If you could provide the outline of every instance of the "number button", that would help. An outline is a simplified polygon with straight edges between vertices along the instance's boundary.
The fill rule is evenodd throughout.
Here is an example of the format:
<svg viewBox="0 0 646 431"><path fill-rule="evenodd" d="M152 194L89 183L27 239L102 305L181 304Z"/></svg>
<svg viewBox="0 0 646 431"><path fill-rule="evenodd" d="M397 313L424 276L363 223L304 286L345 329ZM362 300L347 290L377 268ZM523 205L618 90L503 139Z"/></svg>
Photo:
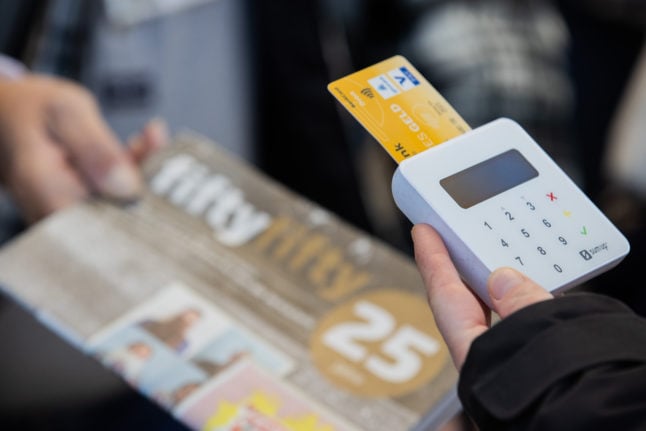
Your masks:
<svg viewBox="0 0 646 431"><path fill-rule="evenodd" d="M501 243L502 247L509 247L509 244L503 239L501 239Z"/></svg>
<svg viewBox="0 0 646 431"><path fill-rule="evenodd" d="M527 200L526 204L528 208L532 211L535 211L536 209L535 205L532 202L528 201Z"/></svg>
<svg viewBox="0 0 646 431"><path fill-rule="evenodd" d="M553 267L554 268L556 272L560 273L564 272L563 271L562 267L557 264L554 264Z"/></svg>
<svg viewBox="0 0 646 431"><path fill-rule="evenodd" d="M484 226L488 228L489 230L493 230L492 226L486 221L484 222Z"/></svg>
<svg viewBox="0 0 646 431"><path fill-rule="evenodd" d="M567 240L562 236L559 236L558 239L560 243L564 245L564 246L568 244Z"/></svg>
<svg viewBox="0 0 646 431"><path fill-rule="evenodd" d="M509 211L505 211L504 213L508 220L511 221L515 220L515 219Z"/></svg>
<svg viewBox="0 0 646 431"><path fill-rule="evenodd" d="M539 246L538 248L537 246L537 251L542 255L546 255L547 253L545 249Z"/></svg>
<svg viewBox="0 0 646 431"><path fill-rule="evenodd" d="M524 264L521 257L520 256L516 256L514 259L519 262L520 265L523 266L524 266Z"/></svg>
<svg viewBox="0 0 646 431"><path fill-rule="evenodd" d="M552 226L552 225L545 217L542 221L542 222L547 228L551 228Z"/></svg>
<svg viewBox="0 0 646 431"><path fill-rule="evenodd" d="M521 233L524 237L529 238L531 236L527 230L523 228L522 230L521 228Z"/></svg>

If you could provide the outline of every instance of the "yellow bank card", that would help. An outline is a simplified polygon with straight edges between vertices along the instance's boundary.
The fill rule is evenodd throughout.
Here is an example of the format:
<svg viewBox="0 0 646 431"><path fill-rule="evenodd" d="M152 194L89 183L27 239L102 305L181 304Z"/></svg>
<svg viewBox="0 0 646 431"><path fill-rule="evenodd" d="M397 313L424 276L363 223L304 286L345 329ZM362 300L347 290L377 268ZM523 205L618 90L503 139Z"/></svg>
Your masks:
<svg viewBox="0 0 646 431"><path fill-rule="evenodd" d="M440 144L469 130L469 126L430 83L403 56L395 56L330 83L327 88L359 122L386 150L398 163L435 145Z"/></svg>

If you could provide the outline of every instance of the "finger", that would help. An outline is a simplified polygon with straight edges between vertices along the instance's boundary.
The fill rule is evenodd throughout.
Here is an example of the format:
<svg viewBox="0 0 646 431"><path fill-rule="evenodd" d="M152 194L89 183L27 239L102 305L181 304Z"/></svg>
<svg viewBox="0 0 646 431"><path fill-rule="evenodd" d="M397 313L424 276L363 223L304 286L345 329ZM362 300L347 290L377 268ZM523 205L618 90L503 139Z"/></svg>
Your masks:
<svg viewBox="0 0 646 431"><path fill-rule="evenodd" d="M132 160L137 164L139 164L154 152L169 144L169 137L166 123L160 119L151 119L140 132L128 140L128 151Z"/></svg>
<svg viewBox="0 0 646 431"><path fill-rule="evenodd" d="M65 96L48 106L47 115L48 130L53 140L63 148L71 158L71 162L80 172L82 177L87 180L92 190L109 197L121 200L131 200L139 196L142 188L142 181L135 165L103 119L95 103L90 95L72 86L68 86L63 92Z"/></svg>
<svg viewBox="0 0 646 431"><path fill-rule="evenodd" d="M415 258L427 290L429 302L439 329L447 344L457 367L461 368L469 348L474 339L488 329L488 316L479 300L462 281L439 234L428 225L419 224L414 227L412 232L415 248Z"/></svg>
<svg viewBox="0 0 646 431"><path fill-rule="evenodd" d="M495 311L503 318L527 306L537 302L553 298L554 296L523 274L511 268L499 268L490 275L488 282L488 289L493 305Z"/></svg>
<svg viewBox="0 0 646 431"><path fill-rule="evenodd" d="M40 220L50 214L67 207L88 196L89 192L75 170L71 168L58 148L54 145L43 146L39 145L33 147L34 151L30 149L19 153L13 161L15 169L11 170L16 173L11 176L7 184L10 193L26 222L30 224Z"/></svg>

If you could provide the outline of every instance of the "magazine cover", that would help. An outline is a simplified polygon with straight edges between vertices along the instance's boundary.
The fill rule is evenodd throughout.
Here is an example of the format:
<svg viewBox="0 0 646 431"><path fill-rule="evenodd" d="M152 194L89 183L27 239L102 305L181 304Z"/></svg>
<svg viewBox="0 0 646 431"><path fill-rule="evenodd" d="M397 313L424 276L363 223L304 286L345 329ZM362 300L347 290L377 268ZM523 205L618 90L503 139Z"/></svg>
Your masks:
<svg viewBox="0 0 646 431"><path fill-rule="evenodd" d="M186 133L143 165L148 188L142 200L125 208L98 201L84 203L46 219L0 251L0 286L62 337L96 359L194 430L264 430L309 431L356 430L433 430L460 410L455 391L457 375L429 310L420 277L412 260L276 183L198 135Z"/></svg>

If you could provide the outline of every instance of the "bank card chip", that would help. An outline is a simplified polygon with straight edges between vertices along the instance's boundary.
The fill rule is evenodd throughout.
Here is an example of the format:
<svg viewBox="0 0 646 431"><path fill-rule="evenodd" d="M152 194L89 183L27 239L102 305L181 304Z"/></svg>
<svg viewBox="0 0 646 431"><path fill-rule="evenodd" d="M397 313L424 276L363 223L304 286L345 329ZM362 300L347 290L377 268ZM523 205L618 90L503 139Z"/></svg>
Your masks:
<svg viewBox="0 0 646 431"><path fill-rule="evenodd" d="M328 89L368 132L381 144L397 163L405 159L468 131L470 127L441 95L411 64L406 58L398 55L334 81L328 85Z"/></svg>

